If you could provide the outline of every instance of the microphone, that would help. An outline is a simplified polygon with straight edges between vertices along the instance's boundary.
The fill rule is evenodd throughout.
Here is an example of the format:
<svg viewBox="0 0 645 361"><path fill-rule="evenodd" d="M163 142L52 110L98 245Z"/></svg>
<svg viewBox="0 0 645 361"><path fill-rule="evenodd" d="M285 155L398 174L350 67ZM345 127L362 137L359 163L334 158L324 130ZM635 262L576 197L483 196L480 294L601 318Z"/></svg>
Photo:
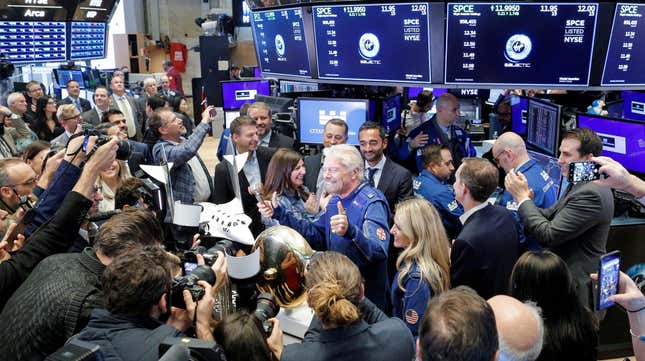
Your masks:
<svg viewBox="0 0 645 361"><path fill-rule="evenodd" d="M257 183L252 184L254 185L249 186L249 193L253 194L258 202L262 202L264 199L264 194L262 193L263 187L262 181Z"/></svg>
<svg viewBox="0 0 645 361"><path fill-rule="evenodd" d="M120 214L122 211L119 209L115 209L117 210L103 212L99 212L93 215L90 215L86 216L86 220L93 222L106 220L110 218L115 215Z"/></svg>

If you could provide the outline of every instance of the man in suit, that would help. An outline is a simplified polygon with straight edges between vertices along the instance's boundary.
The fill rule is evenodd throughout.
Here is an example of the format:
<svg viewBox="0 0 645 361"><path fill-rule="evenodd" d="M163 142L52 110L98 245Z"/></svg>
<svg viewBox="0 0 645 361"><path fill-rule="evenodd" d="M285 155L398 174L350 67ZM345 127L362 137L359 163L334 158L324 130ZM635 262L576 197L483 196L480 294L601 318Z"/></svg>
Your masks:
<svg viewBox="0 0 645 361"><path fill-rule="evenodd" d="M268 166L275 149L266 147L257 147L259 143L256 124L254 120L247 116L240 116L231 123L231 139L236 150L235 154L248 153L248 158L241 170L237 174L241 200L245 213L253 220L249 228L255 237L264 229L257 206L257 200L254 194L249 194L249 185L255 185L264 181ZM235 171L232 164L225 160L218 163L215 169L214 182L215 193L214 198L214 203L219 204L227 203L236 197L233 182Z"/></svg>
<svg viewBox="0 0 645 361"><path fill-rule="evenodd" d="M505 181L506 190L511 193L518 206L518 213L527 233L535 237L541 246L548 248L562 258L570 268L578 289L578 295L584 306L590 306L588 282L590 273L597 272L600 256L606 253L606 243L614 210L613 196L609 187L601 187L591 182L570 183L562 197L550 208L542 209L537 207L531 198L527 178L520 172L508 172ZM599 137L591 130L586 128L577 128L567 132L561 141L559 163L562 169L562 176L566 178L569 173L569 163L579 161L588 161L594 156L600 156L603 144Z"/></svg>
<svg viewBox="0 0 645 361"><path fill-rule="evenodd" d="M337 118L333 118L326 123L323 134L323 151L313 155L307 156L304 158L304 162L307 172L305 176L304 183L310 192L318 193L319 199L324 192L324 187L322 187L324 180L323 174L321 168L324 161L324 157L325 149L327 149L333 145L346 143L348 138L348 126L344 120Z"/></svg>
<svg viewBox="0 0 645 361"><path fill-rule="evenodd" d="M162 75L160 79L161 86L159 90L158 95L164 96L168 99L181 95L176 91L174 90L170 87L170 80L168 76L169 75Z"/></svg>
<svg viewBox="0 0 645 361"><path fill-rule="evenodd" d="M103 114L102 123L108 123L118 129L112 133L108 131L108 135L117 135L121 140L125 140L129 143L131 152L127 162L130 170L133 175L140 170L140 164L149 164L151 159L149 148L147 144L128 139L127 136L127 129L125 117L121 111L117 109L110 109Z"/></svg>
<svg viewBox="0 0 645 361"><path fill-rule="evenodd" d="M74 104L81 113L89 111L91 109L91 105L89 101L80 97L80 87L79 83L75 80L71 79L66 83L66 89L68 93L68 97L61 100L58 105L67 104Z"/></svg>
<svg viewBox="0 0 645 361"><path fill-rule="evenodd" d="M454 184L455 197L463 207L465 212L460 218L463 224L463 228L452 245L451 254L451 286L465 285L474 289L481 296L486 299L499 294L507 294L510 274L519 254L518 227L512 213L503 207L491 205L487 202L487 198L495 191L498 181L498 169L486 159L478 158L465 158L455 174L456 180Z"/></svg>
<svg viewBox="0 0 645 361"><path fill-rule="evenodd" d="M67 144L70 138L76 131L82 120L81 114L74 104L65 104L58 107L57 114L57 118L61 125L65 130L62 134L55 138L50 142L52 149L61 149L67 146Z"/></svg>
<svg viewBox="0 0 645 361"><path fill-rule="evenodd" d="M128 137L131 139L141 140L141 129L140 125L143 120L143 116L137 105L134 98L126 94L124 85L123 78L114 76L111 80L112 99L115 108L118 108L125 115L128 129Z"/></svg>
<svg viewBox="0 0 645 361"><path fill-rule="evenodd" d="M147 104L147 99L152 96L158 95L157 88L157 84L155 78L150 77L143 80L143 91L139 99L137 99L140 112L141 110L145 111Z"/></svg>
<svg viewBox="0 0 645 361"><path fill-rule="evenodd" d="M272 130L272 118L271 109L265 102L255 102L249 107L247 112L248 116L254 120L256 124L259 141L259 146L275 148L282 148L293 149L294 141L293 139L278 132Z"/></svg>
<svg viewBox="0 0 645 361"><path fill-rule="evenodd" d="M82 113L82 116L84 123L96 126L102 122L103 114L110 109L110 98L109 93L107 88L102 86L98 86L95 90L93 97L95 107L89 110Z"/></svg>

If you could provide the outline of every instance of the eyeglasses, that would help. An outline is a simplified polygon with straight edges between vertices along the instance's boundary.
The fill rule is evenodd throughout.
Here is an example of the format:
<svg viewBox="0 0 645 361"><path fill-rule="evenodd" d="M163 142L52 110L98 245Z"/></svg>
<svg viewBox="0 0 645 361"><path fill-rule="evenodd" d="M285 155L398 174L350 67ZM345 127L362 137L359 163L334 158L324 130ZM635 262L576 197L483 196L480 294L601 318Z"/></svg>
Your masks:
<svg viewBox="0 0 645 361"><path fill-rule="evenodd" d="M505 149L501 151L498 155L493 157L493 162L494 160L495 164L499 165L499 158L508 150L506 149Z"/></svg>
<svg viewBox="0 0 645 361"><path fill-rule="evenodd" d="M37 176L35 176L22 183L11 184L5 185L3 185L7 187L24 186L29 186L34 184L37 183L38 179Z"/></svg>
<svg viewBox="0 0 645 361"><path fill-rule="evenodd" d="M70 120L77 119L81 116L80 112L79 114L77 114L73 116L67 118L63 118L63 120Z"/></svg>

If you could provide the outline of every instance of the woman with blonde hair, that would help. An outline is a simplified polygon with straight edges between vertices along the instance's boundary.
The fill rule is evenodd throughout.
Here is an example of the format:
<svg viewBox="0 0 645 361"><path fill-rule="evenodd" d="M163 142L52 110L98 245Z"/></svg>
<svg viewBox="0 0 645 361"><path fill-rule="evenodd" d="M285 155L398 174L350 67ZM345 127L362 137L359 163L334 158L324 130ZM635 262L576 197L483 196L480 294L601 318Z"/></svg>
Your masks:
<svg viewBox="0 0 645 361"><path fill-rule="evenodd" d="M132 176L125 161L119 160L114 160L111 166L105 170L101 171L99 174L99 183L100 189L103 199L99 204L99 212L105 212L115 210L115 200L114 198L118 189L124 180Z"/></svg>
<svg viewBox="0 0 645 361"><path fill-rule="evenodd" d="M394 222L391 231L395 248L405 248L398 258L396 264L398 270L391 291L391 298L394 316L402 319L415 337L418 337L418 328L424 313L428 300L432 297L450 288L450 280L449 245L444 227L437 211L426 199L416 198L401 202L396 207Z"/></svg>
<svg viewBox="0 0 645 361"><path fill-rule="evenodd" d="M414 360L414 341L401 319L389 318L372 303L364 297L364 289L359 268L346 256L336 252L318 252L313 257L305 277L308 304L314 311L315 315L304 338L302 343L283 346L281 332L275 328L280 324L274 321L274 331L267 341L276 358L282 361L297 360L315 361L320 360L350 361L359 360L383 361L388 360Z"/></svg>

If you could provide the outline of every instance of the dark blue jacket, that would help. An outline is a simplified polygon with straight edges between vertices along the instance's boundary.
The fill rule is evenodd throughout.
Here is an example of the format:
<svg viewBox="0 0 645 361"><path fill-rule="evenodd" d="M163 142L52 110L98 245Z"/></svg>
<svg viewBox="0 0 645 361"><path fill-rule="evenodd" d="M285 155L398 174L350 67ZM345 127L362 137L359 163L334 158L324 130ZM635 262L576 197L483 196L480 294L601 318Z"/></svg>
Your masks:
<svg viewBox="0 0 645 361"><path fill-rule="evenodd" d="M418 328L422 319L428 302L434 293L427 281L423 278L417 264L413 263L409 271L403 278L401 284L406 291L403 291L398 284L399 271L395 277L391 288L392 316L402 319L414 337L418 337Z"/></svg>
<svg viewBox="0 0 645 361"><path fill-rule="evenodd" d="M456 201L453 189L450 185L442 181L430 172L424 169L413 181L413 188L416 195L424 198L430 202L437 209L449 239L453 239L458 235L462 228L462 224L459 218L464 212L463 207Z"/></svg>

